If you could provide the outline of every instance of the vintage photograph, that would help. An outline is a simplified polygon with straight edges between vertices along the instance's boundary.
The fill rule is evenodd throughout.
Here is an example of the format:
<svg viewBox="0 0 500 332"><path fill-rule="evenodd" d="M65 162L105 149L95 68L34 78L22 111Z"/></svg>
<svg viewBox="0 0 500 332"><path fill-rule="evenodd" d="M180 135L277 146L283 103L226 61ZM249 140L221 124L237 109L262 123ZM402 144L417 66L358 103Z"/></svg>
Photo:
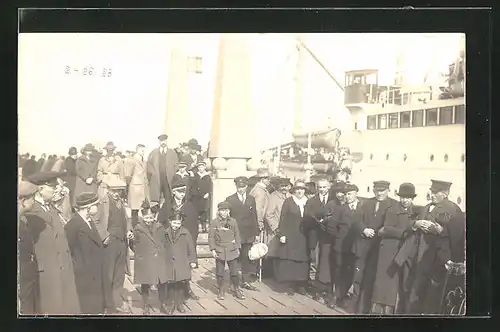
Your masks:
<svg viewBox="0 0 500 332"><path fill-rule="evenodd" d="M323 33L311 34L19 33L18 46L18 316L84 315L167 316L216 316L465 315L466 284L465 91L465 34L453 33Z"/></svg>

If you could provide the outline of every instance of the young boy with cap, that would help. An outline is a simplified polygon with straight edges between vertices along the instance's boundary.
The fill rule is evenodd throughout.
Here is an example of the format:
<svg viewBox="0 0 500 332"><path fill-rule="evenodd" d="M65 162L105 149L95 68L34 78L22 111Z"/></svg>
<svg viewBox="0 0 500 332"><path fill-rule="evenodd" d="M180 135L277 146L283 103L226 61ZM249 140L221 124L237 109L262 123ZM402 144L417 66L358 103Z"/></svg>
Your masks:
<svg viewBox="0 0 500 332"><path fill-rule="evenodd" d="M193 203L197 209L201 226L203 232L207 232L207 226L208 220L210 213L210 197L212 190L213 183L211 178L209 172L206 171L206 163L203 161L196 163L197 170L194 176L192 190L193 199Z"/></svg>
<svg viewBox="0 0 500 332"><path fill-rule="evenodd" d="M239 288L239 266L238 259L241 247L239 231L238 226L235 219L230 217L230 204L226 201L218 203L218 215L212 221L208 234L209 246L216 261L216 273L218 289L218 300L224 300L224 273L226 261L229 269L233 295L240 300L245 298Z"/></svg>

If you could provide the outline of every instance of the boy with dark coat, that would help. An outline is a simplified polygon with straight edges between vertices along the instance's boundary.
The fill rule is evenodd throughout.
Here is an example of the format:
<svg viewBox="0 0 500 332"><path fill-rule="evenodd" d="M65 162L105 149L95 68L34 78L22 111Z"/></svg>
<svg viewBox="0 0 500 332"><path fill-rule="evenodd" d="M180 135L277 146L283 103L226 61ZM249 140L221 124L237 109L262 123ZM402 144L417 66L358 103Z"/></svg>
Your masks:
<svg viewBox="0 0 500 332"><path fill-rule="evenodd" d="M163 240L165 248L166 258L167 303L166 308L168 314L172 314L176 308L179 313L185 313L184 302L184 297L186 288L185 284L191 280L191 269L196 267L196 251L191 236L186 228L182 227L182 215L174 215L169 218L169 225L165 231L166 235Z"/></svg>
<svg viewBox="0 0 500 332"><path fill-rule="evenodd" d="M134 252L134 284L141 284L141 294L143 302L143 314L147 315L150 314L149 295L150 285L158 285L158 292L160 304L160 311L167 315L167 308L165 307L167 274L166 265L166 255L164 243L164 239L166 235L164 226L157 222L159 205L155 205L148 208L148 204L143 204L142 217L134 230L134 239L131 243L131 248Z"/></svg>
<svg viewBox="0 0 500 332"><path fill-rule="evenodd" d="M218 204L218 216L212 220L209 230L208 236L209 246L216 261L216 273L218 289L218 300L224 300L224 273L226 262L229 268L231 282L233 295L239 299L246 299L239 288L239 266L238 259L240 255L241 243L239 231L237 223L235 219L230 217L230 204L226 201Z"/></svg>
<svg viewBox="0 0 500 332"><path fill-rule="evenodd" d="M203 232L207 232L207 225L210 213L210 196L212 192L212 180L209 172L206 171L206 163L202 161L197 163L197 171L194 175L192 190L192 201L198 212L201 226Z"/></svg>

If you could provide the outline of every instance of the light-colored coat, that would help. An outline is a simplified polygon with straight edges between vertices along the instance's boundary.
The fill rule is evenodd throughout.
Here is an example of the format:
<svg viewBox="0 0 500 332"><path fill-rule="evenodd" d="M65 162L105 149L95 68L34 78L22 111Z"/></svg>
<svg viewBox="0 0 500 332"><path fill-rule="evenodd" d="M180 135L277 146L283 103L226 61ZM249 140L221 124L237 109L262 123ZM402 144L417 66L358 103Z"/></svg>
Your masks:
<svg viewBox="0 0 500 332"><path fill-rule="evenodd" d="M275 232L279 225L282 207L285 200L288 196L278 191L276 191L269 195L269 200L264 219L265 221L265 243L269 246L275 236Z"/></svg>
<svg viewBox="0 0 500 332"><path fill-rule="evenodd" d="M46 314L80 314L80 309L79 299L76 288L72 257L70 252L66 235L63 225L55 209L52 207L46 212L39 202L35 202L32 210L25 215L28 222L28 227L33 237L39 272L40 292L41 308L39 313Z"/></svg>
<svg viewBox="0 0 500 332"><path fill-rule="evenodd" d="M129 186L128 191L128 205L130 209L135 210L140 209L144 200L149 199L149 191L147 175L147 164L140 156L136 154L134 158L130 158L125 161L125 165L124 170L125 178Z"/></svg>
<svg viewBox="0 0 500 332"><path fill-rule="evenodd" d="M115 158L115 156L107 157L109 156L104 156L99 159L97 167L97 174L98 192L99 197L105 197L108 187L108 183L113 180L117 178L123 181L124 177L124 165L122 161Z"/></svg>
<svg viewBox="0 0 500 332"><path fill-rule="evenodd" d="M249 194L253 196L255 199L256 204L257 218L258 222L263 222L264 220L269 201L269 197L270 195L266 187L261 183L257 183L252 189Z"/></svg>
<svg viewBox="0 0 500 332"><path fill-rule="evenodd" d="M160 155L160 148L155 148L148 156L147 166L147 170L149 182L149 189L151 201L159 202L161 194L161 186L159 165ZM173 177L175 173L175 166L178 161L178 157L176 152L172 149L167 149L166 155L167 159L165 172L169 186L172 188L172 183Z"/></svg>

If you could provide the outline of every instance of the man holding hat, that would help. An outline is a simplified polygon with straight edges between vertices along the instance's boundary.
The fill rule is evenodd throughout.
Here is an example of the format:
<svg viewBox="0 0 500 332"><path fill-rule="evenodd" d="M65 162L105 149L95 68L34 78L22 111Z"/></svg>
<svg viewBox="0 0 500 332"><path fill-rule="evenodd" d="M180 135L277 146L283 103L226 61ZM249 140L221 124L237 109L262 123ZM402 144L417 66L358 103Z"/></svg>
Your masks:
<svg viewBox="0 0 500 332"><path fill-rule="evenodd" d="M235 178L236 193L227 197L226 200L230 205L230 216L235 219L238 226L241 242L241 247L239 259L241 265L242 279L242 287L246 289L254 291L258 289L250 283L251 279L251 275L255 275L257 272L257 267L255 262L250 260L248 256L248 252L252 246L256 242L256 238L259 234L259 230L257 222L256 203L254 197L247 194L248 179L243 176Z"/></svg>
<svg viewBox="0 0 500 332"><path fill-rule="evenodd" d="M172 149L168 148L167 143L168 137L165 133L157 137L161 145L159 147L154 149L149 155L147 163L150 197L151 201L161 203L160 199L162 195L165 200L170 200L171 196L171 188L173 181L173 177L175 173L175 166L178 161L177 153Z"/></svg>
<svg viewBox="0 0 500 332"><path fill-rule="evenodd" d="M132 220L132 227L136 226L138 222L138 214L144 201L149 201L149 193L147 173L147 165L144 159L145 149L145 145L139 143L136 147L136 153L129 160L125 162L124 173L128 188L127 202L128 206L131 210Z"/></svg>
<svg viewBox="0 0 500 332"><path fill-rule="evenodd" d="M74 197L75 199L81 192L97 192L97 183L96 179L97 173L97 163L91 156L94 150L94 146L91 144L86 144L82 151L82 155L77 159L76 164L76 173L77 173Z"/></svg>
<svg viewBox="0 0 500 332"><path fill-rule="evenodd" d="M448 199L449 192L452 183L438 180L431 180L430 196L431 202L422 209L419 218L410 229L414 235L407 238L401 247L395 260L411 262L409 268L411 273L415 273L415 278L409 293L408 308L408 314L438 314L443 312L440 306L442 302L442 295L446 287L447 266L451 262L462 263L465 259L465 217L459 206Z"/></svg>
<svg viewBox="0 0 500 332"><path fill-rule="evenodd" d="M123 170L123 163L115 156L114 152L116 148L113 142L108 142L104 148L107 154L100 158L98 162L97 169L96 181L98 185L98 194L100 198L105 198L109 182L112 178L116 178L123 179L124 175Z"/></svg>
<svg viewBox="0 0 500 332"><path fill-rule="evenodd" d="M81 193L76 199L76 213L70 221L65 225L65 229L73 261L75 274L75 281L80 303L81 311L84 314L103 314L106 306L106 296L110 296L110 290L105 288L110 285L104 281L105 276L104 247L100 236L94 223L93 219L98 212L99 198L96 193L89 192L87 193Z"/></svg>
<svg viewBox="0 0 500 332"><path fill-rule="evenodd" d="M400 284L399 280L401 267L394 263L394 258L398 252L401 241L406 230L413 225L419 214L420 208L413 205L413 201L416 196L415 187L412 183L402 183L397 193L400 199L399 203L387 209L383 227L379 229L378 234L381 239L380 244L379 255L372 304L371 313L386 314L405 313L403 312L397 312L396 304L404 302L404 298L403 283Z"/></svg>
<svg viewBox="0 0 500 332"><path fill-rule="evenodd" d="M35 251L38 263L40 286L40 314L80 314L80 308L79 301L76 289L73 262L63 224L58 213L51 203L58 185L58 179L64 173L50 172L39 172L29 177L28 181L37 186L38 190L35 194L33 208L25 213L27 224L33 238Z"/></svg>
<svg viewBox="0 0 500 332"><path fill-rule="evenodd" d="M30 232L25 214L33 208L34 202L34 196L38 189L36 185L26 181L21 181L18 190L18 254L19 274L18 278L19 282L19 313L23 315L34 315L40 313L40 303L39 272L33 240L32 234Z"/></svg>
<svg viewBox="0 0 500 332"><path fill-rule="evenodd" d="M375 197L365 200L363 207L363 217L360 224L357 225L359 233L354 249L354 251L357 257L356 270L354 278L354 283L355 295L359 295L357 299L357 313L366 314L370 313L374 285L375 281L379 251L380 237L378 234L379 229L384 225L386 213L387 209L394 205L397 205L397 201L388 197L390 184L388 181L382 180L373 182L373 190Z"/></svg>

